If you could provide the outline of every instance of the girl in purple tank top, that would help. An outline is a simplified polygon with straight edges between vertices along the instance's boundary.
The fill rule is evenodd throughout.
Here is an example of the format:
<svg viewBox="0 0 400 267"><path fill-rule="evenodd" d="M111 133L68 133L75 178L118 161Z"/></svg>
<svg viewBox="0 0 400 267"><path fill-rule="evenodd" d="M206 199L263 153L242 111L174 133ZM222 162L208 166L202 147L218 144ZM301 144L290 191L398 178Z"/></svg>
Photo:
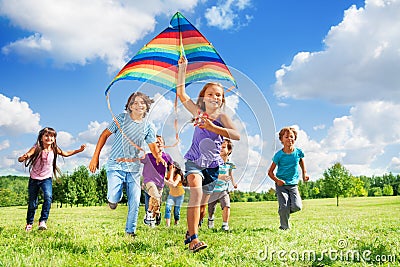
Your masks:
<svg viewBox="0 0 400 267"><path fill-rule="evenodd" d="M178 62L179 66L178 77L177 94L180 100L188 111L195 117L195 129L191 146L185 156L186 161L185 166L185 177L190 188L190 195L189 204L187 210L187 223L188 229L186 236L185 244L189 244L189 250L196 252L207 247L206 243L198 239L198 228L202 217L204 217L205 207L213 190L214 182L217 178L219 165L223 164L223 160L220 156L221 145L224 137L234 140L240 140L240 135L229 116L222 112L225 101L223 86L219 83L207 83L200 92L196 103L193 102L185 90L185 79L187 63L186 59L182 57Z"/></svg>

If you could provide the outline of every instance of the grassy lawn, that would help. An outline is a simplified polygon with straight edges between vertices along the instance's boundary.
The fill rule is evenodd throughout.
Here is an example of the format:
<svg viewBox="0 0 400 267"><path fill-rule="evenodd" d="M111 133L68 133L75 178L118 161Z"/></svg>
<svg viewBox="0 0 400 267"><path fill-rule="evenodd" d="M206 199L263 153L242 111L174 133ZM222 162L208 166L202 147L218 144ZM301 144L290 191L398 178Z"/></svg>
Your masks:
<svg viewBox="0 0 400 267"><path fill-rule="evenodd" d="M144 208L140 209L136 240L124 235L127 206L120 206L112 211L105 206L99 207L52 208L47 231L37 231L37 222L41 206L37 212L34 230L28 234L24 230L27 207L0 208L0 266L377 266L400 266L400 197L376 197L374 198L356 198L340 199L340 206L336 207L336 199L304 200L304 210L291 216L291 229L287 231L279 231L279 218L277 212L277 202L261 202L233 203L231 211L230 231L226 233L221 231L221 211L217 209L215 229L207 229L206 224L200 231L200 238L210 246L206 249L196 254L191 253L183 243L185 231L186 209L182 209L180 225L166 228L164 221L157 228L150 228L143 224Z"/></svg>

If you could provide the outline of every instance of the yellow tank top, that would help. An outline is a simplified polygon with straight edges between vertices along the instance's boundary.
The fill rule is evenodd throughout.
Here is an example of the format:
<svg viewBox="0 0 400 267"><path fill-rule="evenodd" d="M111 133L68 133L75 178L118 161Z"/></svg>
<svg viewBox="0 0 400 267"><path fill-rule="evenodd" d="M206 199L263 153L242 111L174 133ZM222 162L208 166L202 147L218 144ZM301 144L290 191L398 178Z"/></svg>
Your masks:
<svg viewBox="0 0 400 267"><path fill-rule="evenodd" d="M174 197L177 197L183 195L185 193L184 189L182 185L182 182L180 181L177 186L178 187L175 187L169 186L170 191L169 194Z"/></svg>

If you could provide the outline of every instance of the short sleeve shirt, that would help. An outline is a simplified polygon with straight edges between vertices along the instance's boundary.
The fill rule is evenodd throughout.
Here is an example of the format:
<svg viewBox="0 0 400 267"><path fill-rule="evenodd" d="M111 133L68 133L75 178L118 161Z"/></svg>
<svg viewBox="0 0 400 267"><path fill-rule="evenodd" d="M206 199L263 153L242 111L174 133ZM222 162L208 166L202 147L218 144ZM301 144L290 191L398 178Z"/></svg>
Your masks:
<svg viewBox="0 0 400 267"><path fill-rule="evenodd" d="M220 192L227 191L229 187L229 183L230 181L231 180L227 181L221 179L217 179L213 192ZM219 175L229 175L230 171L237 168L236 167L235 164L231 162L227 162L222 165L219 166Z"/></svg>
<svg viewBox="0 0 400 267"><path fill-rule="evenodd" d="M140 147L144 146L145 142L148 144L156 142L156 135L154 127L151 123L144 119L143 121L139 122L133 121L128 113L121 113L116 118L117 121L121 129L120 129L115 121L112 121L107 128L111 133L115 134L115 138L112 147L110 155L106 165L107 170L120 170L128 172L140 172L140 163L139 158L140 154L140 150L135 147L131 142ZM117 161L117 159L129 159L129 162L122 161Z"/></svg>
<svg viewBox="0 0 400 267"><path fill-rule="evenodd" d="M273 162L278 166L276 175L279 179L284 180L286 185L297 185L299 180L299 163L300 159L304 157L304 154L300 148L296 148L292 153L288 154L280 150L275 154L273 158Z"/></svg>
<svg viewBox="0 0 400 267"><path fill-rule="evenodd" d="M144 164L143 167L143 182L146 183L150 182L154 182L157 187L159 188L163 188L164 186L164 179L166 171L166 167L162 164L161 163L157 165L156 159L153 155L152 153L147 153L149 154L146 154L145 158L140 160L140 162ZM162 152L162 157L166 163L168 163L172 164L173 162L171 157L168 153Z"/></svg>

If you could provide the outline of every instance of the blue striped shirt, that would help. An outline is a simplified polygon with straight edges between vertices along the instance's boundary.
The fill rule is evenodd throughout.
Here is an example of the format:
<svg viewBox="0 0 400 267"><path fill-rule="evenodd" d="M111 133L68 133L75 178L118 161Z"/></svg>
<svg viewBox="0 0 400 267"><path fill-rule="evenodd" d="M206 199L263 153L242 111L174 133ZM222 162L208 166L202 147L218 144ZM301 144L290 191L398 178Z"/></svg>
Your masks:
<svg viewBox="0 0 400 267"><path fill-rule="evenodd" d="M115 134L115 138L112 147L110 155L106 165L106 170L120 170L128 172L140 172L140 160L135 160L132 162L117 162L116 159L138 159L138 157L143 156L144 151L140 152L136 147L131 144L131 141L139 147L143 147L145 141L147 144L156 142L156 133L153 125L148 121L144 119L142 122L137 122L133 121L128 113L120 113L116 118L122 130L123 135L114 120L109 125L107 128L111 133Z"/></svg>

